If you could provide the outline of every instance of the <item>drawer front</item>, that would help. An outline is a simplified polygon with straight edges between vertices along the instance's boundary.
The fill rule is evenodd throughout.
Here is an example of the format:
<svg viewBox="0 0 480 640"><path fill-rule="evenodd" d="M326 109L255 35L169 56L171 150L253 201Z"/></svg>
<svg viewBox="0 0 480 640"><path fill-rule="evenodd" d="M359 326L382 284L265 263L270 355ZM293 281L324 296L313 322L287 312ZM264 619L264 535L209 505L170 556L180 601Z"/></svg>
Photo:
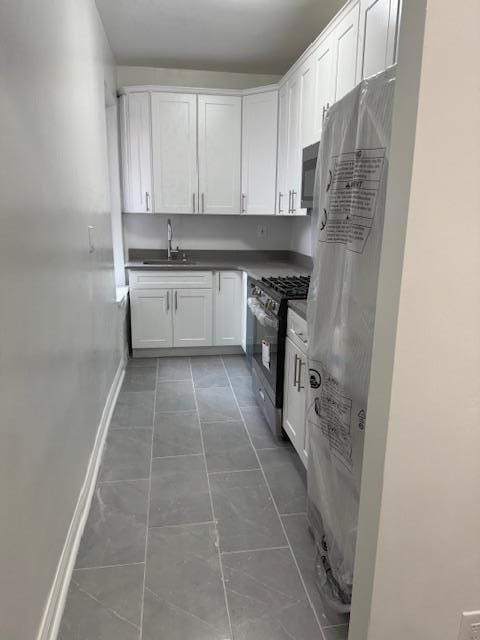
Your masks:
<svg viewBox="0 0 480 640"><path fill-rule="evenodd" d="M167 288L180 289L182 288L191 289L195 288L212 289L212 272L206 271L174 271L170 270L157 270L154 271L146 270L129 271L129 286L134 289L137 288L145 289L152 288Z"/></svg>
<svg viewBox="0 0 480 640"><path fill-rule="evenodd" d="M287 335L298 348L304 353L307 351L308 345L307 322L291 309L288 309L287 324Z"/></svg>

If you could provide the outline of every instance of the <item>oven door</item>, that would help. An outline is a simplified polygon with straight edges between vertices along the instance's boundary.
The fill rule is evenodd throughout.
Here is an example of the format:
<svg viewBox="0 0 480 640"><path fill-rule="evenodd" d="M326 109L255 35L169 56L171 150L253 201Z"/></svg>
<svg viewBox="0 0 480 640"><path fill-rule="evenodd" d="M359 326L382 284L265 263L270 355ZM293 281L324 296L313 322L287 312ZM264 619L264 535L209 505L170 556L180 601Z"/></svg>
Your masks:
<svg viewBox="0 0 480 640"><path fill-rule="evenodd" d="M277 386L277 369L278 345L279 321L277 317L266 311L257 299L253 297L248 299L248 321L250 329L250 351L249 355L257 364L266 385L266 390L275 407L277 404L276 392Z"/></svg>

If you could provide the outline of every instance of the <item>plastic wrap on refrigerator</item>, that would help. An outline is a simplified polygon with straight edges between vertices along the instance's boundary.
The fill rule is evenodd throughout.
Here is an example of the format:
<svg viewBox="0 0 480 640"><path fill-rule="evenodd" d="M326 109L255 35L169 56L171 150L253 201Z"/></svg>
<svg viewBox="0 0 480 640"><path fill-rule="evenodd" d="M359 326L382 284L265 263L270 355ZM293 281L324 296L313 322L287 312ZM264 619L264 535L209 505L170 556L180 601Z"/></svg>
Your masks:
<svg viewBox="0 0 480 640"><path fill-rule="evenodd" d="M307 418L310 440L308 469L309 523L317 548L316 573L318 586L325 600L338 611L350 611L361 475L378 277L384 217L395 69L391 69L364 81L330 109L323 129L316 172L314 208L316 223L314 250L314 268L310 285L307 313L309 342L308 353L310 382L308 392Z"/></svg>

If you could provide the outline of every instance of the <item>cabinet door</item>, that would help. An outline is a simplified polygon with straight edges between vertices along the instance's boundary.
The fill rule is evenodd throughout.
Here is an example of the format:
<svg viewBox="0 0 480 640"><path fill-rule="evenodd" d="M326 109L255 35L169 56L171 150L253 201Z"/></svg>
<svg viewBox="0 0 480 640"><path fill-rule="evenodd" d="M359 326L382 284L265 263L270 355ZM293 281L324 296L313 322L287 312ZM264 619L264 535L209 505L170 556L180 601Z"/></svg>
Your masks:
<svg viewBox="0 0 480 640"><path fill-rule="evenodd" d="M290 213L297 213L300 206L302 150L301 145L301 87L302 79L299 72L288 81L288 140L287 163L287 179L288 189L290 193L288 199L290 203L289 207Z"/></svg>
<svg viewBox="0 0 480 640"><path fill-rule="evenodd" d="M278 91L250 95L243 98L242 135L242 191L241 212L246 214L273 215L275 211L276 177Z"/></svg>
<svg viewBox="0 0 480 640"><path fill-rule="evenodd" d="M306 358L291 340L287 337L285 352L284 391L283 422L283 427L302 460L306 465L305 450L306 395Z"/></svg>
<svg viewBox="0 0 480 640"><path fill-rule="evenodd" d="M152 145L155 213L193 213L198 210L198 188L196 131L197 123L196 109L197 97L191 94L152 92Z"/></svg>
<svg viewBox="0 0 480 640"><path fill-rule="evenodd" d="M398 0L360 0L360 20L358 54L359 61L357 79L359 81L382 71L394 63L398 4Z"/></svg>
<svg viewBox="0 0 480 640"><path fill-rule="evenodd" d="M171 312L173 299L173 292L166 289L134 289L130 291L132 344L133 348L161 348L173 346L172 335L172 316Z"/></svg>
<svg viewBox="0 0 480 640"><path fill-rule="evenodd" d="M121 95L120 104L122 161L123 195L123 211L130 213L148 213L152 212L151 149L150 104L149 94L144 92Z"/></svg>
<svg viewBox="0 0 480 640"><path fill-rule="evenodd" d="M277 215L289 215L289 210L287 176L288 135L288 86L286 82L279 90L278 100L279 104L278 111L279 115L278 128L278 143L277 166L277 194L276 211Z"/></svg>
<svg viewBox="0 0 480 640"><path fill-rule="evenodd" d="M212 345L212 289L178 289L173 292L173 318L174 334L173 347L187 347L208 346Z"/></svg>
<svg viewBox="0 0 480 640"><path fill-rule="evenodd" d="M237 271L221 271L214 276L215 298L214 343L216 346L229 345L240 345L242 340L242 274Z"/></svg>
<svg viewBox="0 0 480 640"><path fill-rule="evenodd" d="M339 22L332 33L335 51L335 100L337 101L355 87L356 79L359 17L359 5L357 2Z"/></svg>
<svg viewBox="0 0 480 640"><path fill-rule="evenodd" d="M305 147L315 142L314 133L314 113L316 108L315 99L315 59L312 53L303 64L300 71L301 83L301 121L300 125L301 137L301 151Z"/></svg>
<svg viewBox="0 0 480 640"><path fill-rule="evenodd" d="M335 42L333 37L331 36L322 41L313 53L315 68L315 87L314 110L313 116L314 122L313 141L319 141L321 137L325 113L328 108L334 101L335 90L334 81L334 46Z"/></svg>
<svg viewBox="0 0 480 640"><path fill-rule="evenodd" d="M241 97L234 96L198 95L198 147L199 169L200 212L214 214L238 214L240 210L240 191L241 125Z"/></svg>

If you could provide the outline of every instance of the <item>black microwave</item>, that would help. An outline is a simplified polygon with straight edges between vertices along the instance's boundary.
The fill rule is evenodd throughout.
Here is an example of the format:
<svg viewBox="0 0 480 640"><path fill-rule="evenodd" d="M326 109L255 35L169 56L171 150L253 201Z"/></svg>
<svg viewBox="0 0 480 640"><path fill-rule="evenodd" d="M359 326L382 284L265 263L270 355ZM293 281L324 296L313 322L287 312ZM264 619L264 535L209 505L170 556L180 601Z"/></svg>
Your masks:
<svg viewBox="0 0 480 640"><path fill-rule="evenodd" d="M301 198L301 207L311 211L313 209L314 189L316 170L319 147L319 141L303 149L302 160L302 175Z"/></svg>

